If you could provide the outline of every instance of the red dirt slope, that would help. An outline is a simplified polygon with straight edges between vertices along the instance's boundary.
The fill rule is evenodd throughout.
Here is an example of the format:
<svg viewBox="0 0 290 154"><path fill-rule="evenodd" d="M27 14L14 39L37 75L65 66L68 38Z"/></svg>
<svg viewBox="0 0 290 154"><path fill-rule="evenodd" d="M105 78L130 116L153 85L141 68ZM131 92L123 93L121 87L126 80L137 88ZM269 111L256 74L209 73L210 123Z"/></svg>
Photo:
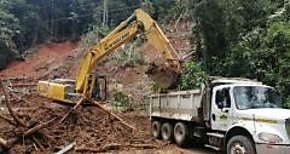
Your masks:
<svg viewBox="0 0 290 154"><path fill-rule="evenodd" d="M65 61L65 60L68 56L72 56L75 52L76 47L77 48L78 44L73 42L67 41L66 42L58 43L47 43L43 44L37 48L35 53L32 57L27 60L23 61L18 61L14 62L7 67L7 69L0 71L0 77L13 77L11 76L17 77L21 76L32 77L37 74L34 73L41 73L43 72L38 72L43 69L47 69L46 66L50 65L51 68L51 64L52 65L56 67Z"/></svg>

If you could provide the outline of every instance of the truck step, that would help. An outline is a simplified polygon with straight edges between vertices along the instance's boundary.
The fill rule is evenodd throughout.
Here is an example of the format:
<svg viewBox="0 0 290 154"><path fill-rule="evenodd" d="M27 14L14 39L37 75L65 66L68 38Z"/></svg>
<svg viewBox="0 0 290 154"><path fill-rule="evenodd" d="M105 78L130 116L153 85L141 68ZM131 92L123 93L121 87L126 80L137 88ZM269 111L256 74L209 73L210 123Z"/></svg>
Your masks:
<svg viewBox="0 0 290 154"><path fill-rule="evenodd" d="M213 149L217 151L220 151L220 148L212 145L205 144L205 147Z"/></svg>
<svg viewBox="0 0 290 154"><path fill-rule="evenodd" d="M224 138L224 134L218 133L207 133L205 134L211 137Z"/></svg>
<svg viewBox="0 0 290 154"><path fill-rule="evenodd" d="M194 130L193 136L199 138L203 137L205 135L203 135L205 131L205 127L195 127Z"/></svg>

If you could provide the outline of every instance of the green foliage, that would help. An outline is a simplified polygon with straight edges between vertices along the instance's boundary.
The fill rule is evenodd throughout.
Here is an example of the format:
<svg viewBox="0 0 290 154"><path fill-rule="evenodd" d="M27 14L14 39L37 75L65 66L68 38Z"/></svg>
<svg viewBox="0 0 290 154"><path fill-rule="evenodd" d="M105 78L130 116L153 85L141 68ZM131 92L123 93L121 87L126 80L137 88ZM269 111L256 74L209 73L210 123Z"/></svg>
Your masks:
<svg viewBox="0 0 290 154"><path fill-rule="evenodd" d="M7 46L5 43L0 41L0 69L4 69L8 63L12 60L13 55L12 54L11 56L12 52Z"/></svg>
<svg viewBox="0 0 290 154"><path fill-rule="evenodd" d="M290 97L287 97L285 100L284 107L290 109Z"/></svg>
<svg viewBox="0 0 290 154"><path fill-rule="evenodd" d="M222 63L217 67L220 75L231 76L239 76L251 78L255 78L267 84L272 86L277 87L284 97L285 106L290 107L289 99L290 89L290 24L289 15L287 11L281 12L279 10L285 10L289 9L289 4L287 5L285 4L282 9L278 9L279 13L275 12L273 17L273 14L268 19L264 28L257 27L252 30L246 34L242 36L239 42L231 47L231 50L222 61Z"/></svg>
<svg viewBox="0 0 290 154"><path fill-rule="evenodd" d="M137 41L132 41L134 42L126 45L125 45L122 51L114 52L116 53L112 54L111 58L119 64L129 63L143 65L145 62L144 55L140 52L136 51L135 48L137 45Z"/></svg>
<svg viewBox="0 0 290 154"><path fill-rule="evenodd" d="M128 0L107 0L108 16L108 26L113 27L120 23L122 21L129 17L134 11L137 8L141 6L140 1ZM102 25L103 18L104 2L103 0L95 9L94 12L94 18L97 19L97 23L98 25Z"/></svg>
<svg viewBox="0 0 290 154"><path fill-rule="evenodd" d="M165 18L168 14L170 10L170 8L172 8L174 6L175 0L151 0L151 1L153 5L152 14L151 14L153 18L154 18L160 22L161 22L162 19L166 19Z"/></svg>
<svg viewBox="0 0 290 154"><path fill-rule="evenodd" d="M89 49L90 48L101 40L104 36L108 34L110 30L109 28L104 26L100 27L96 26L93 26L91 30L81 36L81 47L85 50Z"/></svg>
<svg viewBox="0 0 290 154"><path fill-rule="evenodd" d="M129 96L127 94L120 90L114 89L112 92L111 105L117 109L122 110L128 110L131 106L131 102Z"/></svg>
<svg viewBox="0 0 290 154"><path fill-rule="evenodd" d="M153 93L160 93L164 91L165 90L161 88L157 83L153 83L150 88L150 91Z"/></svg>
<svg viewBox="0 0 290 154"><path fill-rule="evenodd" d="M9 47L13 44L12 40L14 35L18 33L19 33L19 22L17 18L9 11L10 3L11 3L10 1L6 1L2 0L3 1L0 1L1 6L0 7L0 41L4 43L8 47Z"/></svg>
<svg viewBox="0 0 290 154"><path fill-rule="evenodd" d="M5 43L8 48L22 52L29 48L34 47L40 43L48 41L58 41L79 39L81 35L96 26L101 27L100 24L102 21L103 7L102 0L48 0L0 0L0 41ZM109 26L114 26L127 17L140 5L140 1L130 0L113 0L108 0ZM10 50L5 51L9 52Z"/></svg>
<svg viewBox="0 0 290 154"><path fill-rule="evenodd" d="M193 62L186 62L183 67L184 68L182 73L179 79L178 89L183 90L189 90L193 89L200 88L205 84L208 78L207 74L203 71L201 65L197 63Z"/></svg>
<svg viewBox="0 0 290 154"><path fill-rule="evenodd" d="M214 75L215 75L219 72L214 68L220 63L221 63L227 53L231 50L232 46L236 44L241 40L243 36L257 27L265 27L269 16L281 5L283 1L259 0L255 1L247 0L238 0L234 1L230 0L222 0L218 1L214 0L207 0L202 2L192 1L194 7L191 8L192 14L192 18L196 21L196 25L198 25L193 28L197 29L197 35L192 39L202 40L199 42L201 45L200 51L197 51L198 55L204 60L205 64L206 70Z"/></svg>
<svg viewBox="0 0 290 154"><path fill-rule="evenodd" d="M10 14L10 13L3 10L0 10L0 40L4 42L7 46L11 46L13 36L16 34L17 34L19 26L18 20L13 16L15 15Z"/></svg>

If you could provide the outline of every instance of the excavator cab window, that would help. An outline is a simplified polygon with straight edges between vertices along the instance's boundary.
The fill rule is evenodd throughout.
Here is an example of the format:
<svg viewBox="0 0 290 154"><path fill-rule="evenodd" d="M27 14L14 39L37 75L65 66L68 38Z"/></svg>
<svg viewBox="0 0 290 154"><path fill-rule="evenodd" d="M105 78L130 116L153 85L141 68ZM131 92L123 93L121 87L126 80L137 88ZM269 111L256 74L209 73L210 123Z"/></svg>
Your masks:
<svg viewBox="0 0 290 154"><path fill-rule="evenodd" d="M107 89L107 82L105 76L101 75L95 75L94 87L93 85L92 88L93 86L91 96L93 97L90 97L96 101L105 101L107 96L106 97Z"/></svg>

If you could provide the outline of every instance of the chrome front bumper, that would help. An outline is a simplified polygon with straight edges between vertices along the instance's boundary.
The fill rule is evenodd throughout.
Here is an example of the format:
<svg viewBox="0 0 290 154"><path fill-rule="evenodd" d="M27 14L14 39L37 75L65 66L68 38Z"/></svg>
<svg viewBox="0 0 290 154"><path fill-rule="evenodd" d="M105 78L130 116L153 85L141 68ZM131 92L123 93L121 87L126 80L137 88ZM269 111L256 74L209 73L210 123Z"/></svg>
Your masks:
<svg viewBox="0 0 290 154"><path fill-rule="evenodd" d="M263 144L256 144L256 150L257 154L290 154L290 145L279 145Z"/></svg>

